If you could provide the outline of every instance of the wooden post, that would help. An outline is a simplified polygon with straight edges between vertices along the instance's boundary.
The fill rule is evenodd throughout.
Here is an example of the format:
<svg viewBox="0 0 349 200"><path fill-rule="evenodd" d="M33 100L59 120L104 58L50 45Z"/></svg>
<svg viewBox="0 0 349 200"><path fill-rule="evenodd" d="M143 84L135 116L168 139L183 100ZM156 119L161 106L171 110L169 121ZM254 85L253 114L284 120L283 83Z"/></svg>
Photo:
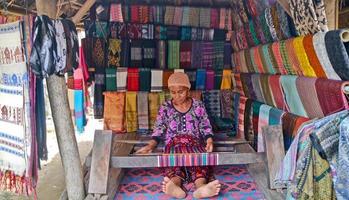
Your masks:
<svg viewBox="0 0 349 200"><path fill-rule="evenodd" d="M83 182L83 176L79 153L70 111L68 101L66 84L64 77L53 75L46 79L47 82L48 92L52 114L60 153L65 174L65 180L67 193L70 200L83 200L85 197L85 192ZM55 18L56 12L56 0L36 0L36 6L38 15L46 15L51 18Z"/></svg>
<svg viewBox="0 0 349 200"><path fill-rule="evenodd" d="M338 0L325 0L324 2L325 4L326 16L328 20L328 26L329 30L334 30L338 28L338 20L339 4Z"/></svg>

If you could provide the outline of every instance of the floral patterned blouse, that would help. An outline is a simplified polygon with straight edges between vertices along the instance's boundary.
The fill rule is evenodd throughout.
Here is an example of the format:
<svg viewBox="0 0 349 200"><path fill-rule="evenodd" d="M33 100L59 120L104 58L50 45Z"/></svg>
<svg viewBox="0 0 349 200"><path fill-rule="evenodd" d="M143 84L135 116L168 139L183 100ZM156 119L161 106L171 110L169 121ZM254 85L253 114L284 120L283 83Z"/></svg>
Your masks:
<svg viewBox="0 0 349 200"><path fill-rule="evenodd" d="M182 135L189 136L197 139L201 142L213 136L212 128L205 108L203 102L193 99L192 100L192 104L190 109L185 113L178 111L173 105L171 100L167 101L160 107L156 122L154 126L152 137L155 140L159 143L161 140L165 139L165 144L169 144L174 137Z"/></svg>

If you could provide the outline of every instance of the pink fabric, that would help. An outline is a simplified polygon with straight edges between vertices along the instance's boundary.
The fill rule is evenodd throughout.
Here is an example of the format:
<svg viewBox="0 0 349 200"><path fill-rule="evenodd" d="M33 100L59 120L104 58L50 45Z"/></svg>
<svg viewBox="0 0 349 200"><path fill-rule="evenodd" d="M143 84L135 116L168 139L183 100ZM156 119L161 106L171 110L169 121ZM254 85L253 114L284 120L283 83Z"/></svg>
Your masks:
<svg viewBox="0 0 349 200"><path fill-rule="evenodd" d="M272 94L273 101L274 103L274 107L278 108L282 110L286 109L285 104L284 98L281 85L280 82L280 75L272 75L270 76L269 77L269 83Z"/></svg>
<svg viewBox="0 0 349 200"><path fill-rule="evenodd" d="M206 90L213 90L214 88L214 71L212 70L206 70Z"/></svg>
<svg viewBox="0 0 349 200"><path fill-rule="evenodd" d="M110 21L115 22L123 22L122 9L121 4L117 4L113 3L110 6Z"/></svg>

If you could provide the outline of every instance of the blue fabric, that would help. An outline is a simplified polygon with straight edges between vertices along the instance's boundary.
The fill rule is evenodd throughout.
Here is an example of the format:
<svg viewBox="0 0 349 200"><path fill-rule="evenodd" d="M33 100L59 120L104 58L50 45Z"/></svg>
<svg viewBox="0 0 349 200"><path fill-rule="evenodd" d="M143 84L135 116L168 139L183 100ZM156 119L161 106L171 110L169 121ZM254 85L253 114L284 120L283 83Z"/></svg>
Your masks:
<svg viewBox="0 0 349 200"><path fill-rule="evenodd" d="M204 69L198 69L196 73L196 90L205 90L206 82L206 70Z"/></svg>
<svg viewBox="0 0 349 200"><path fill-rule="evenodd" d="M84 131L84 127L86 119L85 117L84 108L84 95L82 90L74 90L74 102L75 120L75 125L79 133L83 133Z"/></svg>
<svg viewBox="0 0 349 200"><path fill-rule="evenodd" d="M36 78L36 103L35 107L36 125L36 136L38 147L38 158L42 160L47 160L47 156L46 135L46 116L45 107L44 92L43 79ZM39 164L40 166L40 161Z"/></svg>

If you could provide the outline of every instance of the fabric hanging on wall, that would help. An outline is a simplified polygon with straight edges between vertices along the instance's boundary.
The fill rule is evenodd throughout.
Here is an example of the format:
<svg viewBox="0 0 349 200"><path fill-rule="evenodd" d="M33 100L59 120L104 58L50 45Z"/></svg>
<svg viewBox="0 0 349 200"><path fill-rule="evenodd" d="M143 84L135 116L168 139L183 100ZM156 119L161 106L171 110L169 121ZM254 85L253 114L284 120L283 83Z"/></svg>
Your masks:
<svg viewBox="0 0 349 200"><path fill-rule="evenodd" d="M342 35L349 34L349 31L345 30L336 30L334 31L330 31L326 33L325 38L325 42L328 55L330 61L333 67L336 72L340 77L343 80L349 80L349 54L348 56L349 50L349 42L346 42Z"/></svg>
<svg viewBox="0 0 349 200"><path fill-rule="evenodd" d="M109 67L120 67L121 49L121 40L115 39L109 39L109 45L108 49L109 49L108 59L108 63Z"/></svg>
<svg viewBox="0 0 349 200"><path fill-rule="evenodd" d="M130 39L135 39L133 40L141 39L142 37L142 25L140 24L134 24L128 23L127 26L127 37Z"/></svg>
<svg viewBox="0 0 349 200"><path fill-rule="evenodd" d="M202 68L202 58L203 54L202 53L193 53L195 52L201 52L203 51L202 42L200 41L193 41L192 44L192 51L190 52L194 52L191 54L192 58L191 57L192 64L192 68Z"/></svg>
<svg viewBox="0 0 349 200"><path fill-rule="evenodd" d="M95 67L93 64L92 59L92 53L94 52L90 50L93 48L93 38L83 38L81 41L81 46L83 50L85 61L88 68L89 77L89 81L93 80L94 79L94 75Z"/></svg>
<svg viewBox="0 0 349 200"><path fill-rule="evenodd" d="M142 61L143 57L142 52L142 41L138 40L134 40L131 42L130 53L130 66L133 67L137 67L142 66Z"/></svg>
<svg viewBox="0 0 349 200"><path fill-rule="evenodd" d="M109 30L108 23L106 22L96 21L95 24L96 28L95 37L101 38L105 38L104 39L108 37Z"/></svg>
<svg viewBox="0 0 349 200"><path fill-rule="evenodd" d="M272 51L271 55L273 55L276 63L275 62L275 66L277 66L277 67L276 71L281 72L279 73L283 75L287 74L287 72L285 68L284 67L283 60L280 50L280 43L278 42L276 42L271 45Z"/></svg>
<svg viewBox="0 0 349 200"><path fill-rule="evenodd" d="M105 90L105 70L103 69L98 68L97 67L95 76L94 93L94 106L93 104L94 112L94 116L96 119L100 119L103 118L103 105L104 101L103 97L103 93Z"/></svg>
<svg viewBox="0 0 349 200"><path fill-rule="evenodd" d="M163 84L163 90L168 90L168 80L170 76L174 73L173 70L164 70L163 73L163 80L162 78Z"/></svg>
<svg viewBox="0 0 349 200"><path fill-rule="evenodd" d="M143 63L142 67L150 68L154 68L156 63L155 57L155 53L156 43L154 41L150 40L144 40L143 42L142 40L143 46L143 52L142 50L143 56Z"/></svg>
<svg viewBox="0 0 349 200"><path fill-rule="evenodd" d="M206 70L204 69L198 69L196 72L196 84L195 89L198 90L205 90L206 82Z"/></svg>
<svg viewBox="0 0 349 200"><path fill-rule="evenodd" d="M192 32L192 28L190 27L181 27L181 35L180 39L183 40L192 40L191 34Z"/></svg>
<svg viewBox="0 0 349 200"><path fill-rule="evenodd" d="M200 12L199 25L200 27L209 28L210 28L210 20L211 22L210 15L210 10L212 9L208 8L200 8Z"/></svg>
<svg viewBox="0 0 349 200"><path fill-rule="evenodd" d="M223 70L214 70L214 88L215 90L219 90L221 87L223 72Z"/></svg>
<svg viewBox="0 0 349 200"><path fill-rule="evenodd" d="M152 24L144 24L142 25L141 26L141 38L144 39L152 39L150 40L154 39L154 25Z"/></svg>
<svg viewBox="0 0 349 200"><path fill-rule="evenodd" d="M239 100L238 113L238 119L237 134L236 138L240 139L244 138L245 135L244 130L244 117L246 105L247 98L243 96L240 96Z"/></svg>
<svg viewBox="0 0 349 200"><path fill-rule="evenodd" d="M265 74L261 74L259 77L260 79L261 87L263 96L265 101L263 102L269 105L274 105L272 93L269 81L269 76Z"/></svg>
<svg viewBox="0 0 349 200"><path fill-rule="evenodd" d="M221 99L221 105L222 117L224 118L233 119L234 114L233 111L233 91L231 90L222 90L220 91Z"/></svg>
<svg viewBox="0 0 349 200"><path fill-rule="evenodd" d="M232 70L226 69L224 69L223 72L221 85L220 89L224 90L225 89L231 89L232 87Z"/></svg>
<svg viewBox="0 0 349 200"><path fill-rule="evenodd" d="M133 132L137 131L138 127L137 108L137 93L135 92L126 92L126 110L125 108L126 114L126 122L127 132Z"/></svg>
<svg viewBox="0 0 349 200"><path fill-rule="evenodd" d="M317 94L316 83L317 79L316 78L298 77L296 81L296 85L298 93L300 94L300 98L309 118L320 118L324 117L324 113L322 111L320 103L318 97L317 99Z"/></svg>
<svg viewBox="0 0 349 200"><path fill-rule="evenodd" d="M66 36L64 30L63 24L62 24L61 20L53 20L53 24L55 28L56 32L55 36L57 47L57 56L56 69L58 69L61 75L63 75L65 71L67 58L66 51L67 53L67 43L69 42L71 42L66 40Z"/></svg>
<svg viewBox="0 0 349 200"><path fill-rule="evenodd" d="M163 41L161 40L156 42L156 64L157 68L163 69L165 68L167 63L166 60L166 55L167 57L166 51L167 47L166 45L166 41Z"/></svg>
<svg viewBox="0 0 349 200"><path fill-rule="evenodd" d="M163 24L164 22L165 11L165 7L163 6L152 6L154 14L154 23L156 23Z"/></svg>
<svg viewBox="0 0 349 200"><path fill-rule="evenodd" d="M243 73L239 75L241 76L240 77L243 91L247 98L249 98L255 100L257 99L256 95L253 89L253 83L252 85L251 75L253 74L247 73Z"/></svg>
<svg viewBox="0 0 349 200"><path fill-rule="evenodd" d="M113 22L123 22L122 9L122 5L120 4L119 4L114 3L110 4L110 21Z"/></svg>
<svg viewBox="0 0 349 200"><path fill-rule="evenodd" d="M213 43L211 42L202 42L202 50L201 48L202 55L201 66L202 68L211 69L213 68L214 49Z"/></svg>
<svg viewBox="0 0 349 200"><path fill-rule="evenodd" d="M303 45L306 51L305 51L309 60L309 62L313 69L316 75L316 77L321 78L327 78L327 77L319 60L317 57L313 44L313 35L308 35L304 37L303 41Z"/></svg>
<svg viewBox="0 0 349 200"><path fill-rule="evenodd" d="M192 42L190 41L181 41L180 44L180 67L183 68L190 68L191 66L191 60L192 54L191 56L192 46Z"/></svg>
<svg viewBox="0 0 349 200"><path fill-rule="evenodd" d="M300 63L300 69L301 69L304 76L312 77L316 77L316 75L312 67L309 62L309 60L307 56L306 51L304 48L303 42L304 36L300 36L302 37L298 37L294 38L293 43L293 45L295 49L296 56Z"/></svg>
<svg viewBox="0 0 349 200"><path fill-rule="evenodd" d="M199 101L202 101L202 91L198 90L191 90L189 94L190 97Z"/></svg>
<svg viewBox="0 0 349 200"><path fill-rule="evenodd" d="M211 8L210 11L210 26L208 27L213 28L219 28L219 10L215 8Z"/></svg>
<svg viewBox="0 0 349 200"><path fill-rule="evenodd" d="M121 38L118 33L118 29L119 23L117 22L109 22L109 34L108 32L109 36L108 34L109 39L119 39Z"/></svg>
<svg viewBox="0 0 349 200"><path fill-rule="evenodd" d="M278 108L282 110L286 110L284 98L281 83L280 85L280 80L281 76L279 75L268 76L269 80L269 84L272 95L274 108L275 107Z"/></svg>
<svg viewBox="0 0 349 200"><path fill-rule="evenodd" d="M189 16L190 18L191 7L185 6L183 8L183 12L181 22L181 26L190 26L189 20L190 20Z"/></svg>
<svg viewBox="0 0 349 200"><path fill-rule="evenodd" d="M303 73L300 66L300 63L297 57L296 50L294 47L293 42L294 38L292 38L285 41L286 47L286 49L288 53L288 58L290 62L292 68L296 75L301 76L303 76Z"/></svg>
<svg viewBox="0 0 349 200"><path fill-rule="evenodd" d="M127 67L131 65L129 65L130 51L130 42L127 40L122 40L121 47L122 51L121 52L121 66Z"/></svg>
<svg viewBox="0 0 349 200"><path fill-rule="evenodd" d="M117 71L116 68L107 68L105 69L106 73L106 79L105 77L106 83L106 91L115 91L117 90L117 86L116 83L117 83L116 79L116 75Z"/></svg>
<svg viewBox="0 0 349 200"><path fill-rule="evenodd" d="M117 85L116 83L117 87L117 91L126 91L127 81L127 70L129 69L120 67L118 69L117 67L116 77Z"/></svg>
<svg viewBox="0 0 349 200"><path fill-rule="evenodd" d="M165 14L164 19L164 24L167 25L173 25L173 21L175 13L175 7L173 6L166 6Z"/></svg>
<svg viewBox="0 0 349 200"><path fill-rule="evenodd" d="M139 89L140 91L144 91L148 92L150 91L151 81L151 70L148 68L139 68L139 80L141 80L140 82Z"/></svg>
<svg viewBox="0 0 349 200"><path fill-rule="evenodd" d="M216 69L222 69L224 66L224 42L222 41L218 41L220 42L213 42L214 51L213 58L213 67Z"/></svg>
<svg viewBox="0 0 349 200"><path fill-rule="evenodd" d="M253 88L254 93L256 94L256 98L257 98L256 100L260 102L266 102L264 97L263 94L261 86L260 78L258 74L252 74L251 77Z"/></svg>
<svg viewBox="0 0 349 200"><path fill-rule="evenodd" d="M149 122L148 97L148 92L138 92L137 95L137 103L138 129L141 133L146 132L148 132L149 128Z"/></svg>
<svg viewBox="0 0 349 200"><path fill-rule="evenodd" d="M138 68L128 68L127 71L127 90L130 91L138 91L139 89L140 82L139 79L139 72Z"/></svg>
<svg viewBox="0 0 349 200"><path fill-rule="evenodd" d="M214 81L215 75L213 70L206 70L206 85L205 83L206 87L205 86L206 90L213 90L214 88Z"/></svg>
<svg viewBox="0 0 349 200"><path fill-rule="evenodd" d="M185 72L188 76L191 86L191 90L195 89L194 85L195 87L196 85L196 70L185 70Z"/></svg>
<svg viewBox="0 0 349 200"><path fill-rule="evenodd" d="M288 56L288 50L287 52L286 42L284 41L280 41L280 51L282 58L283 64L287 74L290 75L294 75L296 74L293 69L292 66L292 64Z"/></svg>
<svg viewBox="0 0 349 200"><path fill-rule="evenodd" d="M75 125L79 133L83 133L84 131L84 125L85 127L87 121L86 120L85 111L84 94L83 89L84 91L83 77L83 73L81 68L79 68L74 71L74 111Z"/></svg>
<svg viewBox="0 0 349 200"><path fill-rule="evenodd" d="M149 125L151 129L153 129L157 116L160 106L159 97L159 93L155 92L154 93L150 93L148 94L149 112Z"/></svg>
<svg viewBox="0 0 349 200"><path fill-rule="evenodd" d="M151 8L147 5L143 5L141 6L140 6L138 11L140 22L141 23L145 24L148 23L149 23L149 8Z"/></svg>
<svg viewBox="0 0 349 200"><path fill-rule="evenodd" d="M125 93L123 92L103 92L105 101L104 107L105 105L104 120L104 130L112 130L112 131L117 133L121 133L126 131L125 124Z"/></svg>
<svg viewBox="0 0 349 200"><path fill-rule="evenodd" d="M189 24L191 27L197 27L199 26L200 16L200 8L194 7L190 7L190 11Z"/></svg>
<svg viewBox="0 0 349 200"><path fill-rule="evenodd" d="M124 18L124 21L131 21L131 16L130 5L125 4L125 5L122 6L122 14Z"/></svg>
<svg viewBox="0 0 349 200"><path fill-rule="evenodd" d="M253 130L253 109L252 111L253 100L251 99L247 99L245 108L244 119L244 138L248 141L252 142L252 149L255 145L253 144L255 139L254 137L255 137Z"/></svg>
<svg viewBox="0 0 349 200"><path fill-rule="evenodd" d="M269 118L269 114L271 107L267 105L263 104L260 108L258 122L258 136L257 151L260 152L264 152L264 141L262 133L262 128L266 126L268 126Z"/></svg>
<svg viewBox="0 0 349 200"><path fill-rule="evenodd" d="M183 8L184 7L176 6L175 9L174 14L173 21L172 25L181 26L182 22Z"/></svg>
<svg viewBox="0 0 349 200"><path fill-rule="evenodd" d="M256 152L258 149L258 133L258 129L259 123L258 125L259 120L259 116L260 108L263 104L259 102L255 101L253 101L252 106L252 110L251 108L252 114L252 123L253 135L253 139L252 146L255 150Z"/></svg>
<svg viewBox="0 0 349 200"><path fill-rule="evenodd" d="M225 69L229 68L230 69L232 65L231 63L232 61L231 62L232 57L231 56L233 52L233 50L231 44L229 42L225 42L224 45L224 67Z"/></svg>
<svg viewBox="0 0 349 200"><path fill-rule="evenodd" d="M118 34L117 32L118 37L122 39L126 39L128 38L128 34L127 25L126 23L117 23L117 28Z"/></svg>
<svg viewBox="0 0 349 200"><path fill-rule="evenodd" d="M298 116L291 113L287 113L287 112L283 115L282 120L283 135L284 141L284 147L286 151L288 150L295 136L294 133L295 129L296 121L298 117Z"/></svg>
<svg viewBox="0 0 349 200"><path fill-rule="evenodd" d="M130 5L130 21L134 23L138 23L140 22L140 18L139 13L140 5Z"/></svg>
<svg viewBox="0 0 349 200"><path fill-rule="evenodd" d="M221 117L220 96L220 91L218 90L212 90L210 91L203 91L203 101L205 105L205 107L210 118L211 117Z"/></svg>
<svg viewBox="0 0 349 200"><path fill-rule="evenodd" d="M163 72L162 70L152 69L151 72L151 92L153 92L162 91L163 85L162 86L163 82Z"/></svg>
<svg viewBox="0 0 349 200"><path fill-rule="evenodd" d="M340 81L321 78L320 78L316 80L315 84L317 95L318 100L319 100L322 110L323 114L326 116L340 111L346 109L348 109L348 102L343 92L343 87L349 83Z"/></svg>
<svg viewBox="0 0 349 200"><path fill-rule="evenodd" d="M176 26L167 26L166 29L166 39L171 40L178 40L180 37L180 27Z"/></svg>
<svg viewBox="0 0 349 200"><path fill-rule="evenodd" d="M180 41L170 40L172 41L168 41L168 68L171 69L176 69L180 68Z"/></svg>

